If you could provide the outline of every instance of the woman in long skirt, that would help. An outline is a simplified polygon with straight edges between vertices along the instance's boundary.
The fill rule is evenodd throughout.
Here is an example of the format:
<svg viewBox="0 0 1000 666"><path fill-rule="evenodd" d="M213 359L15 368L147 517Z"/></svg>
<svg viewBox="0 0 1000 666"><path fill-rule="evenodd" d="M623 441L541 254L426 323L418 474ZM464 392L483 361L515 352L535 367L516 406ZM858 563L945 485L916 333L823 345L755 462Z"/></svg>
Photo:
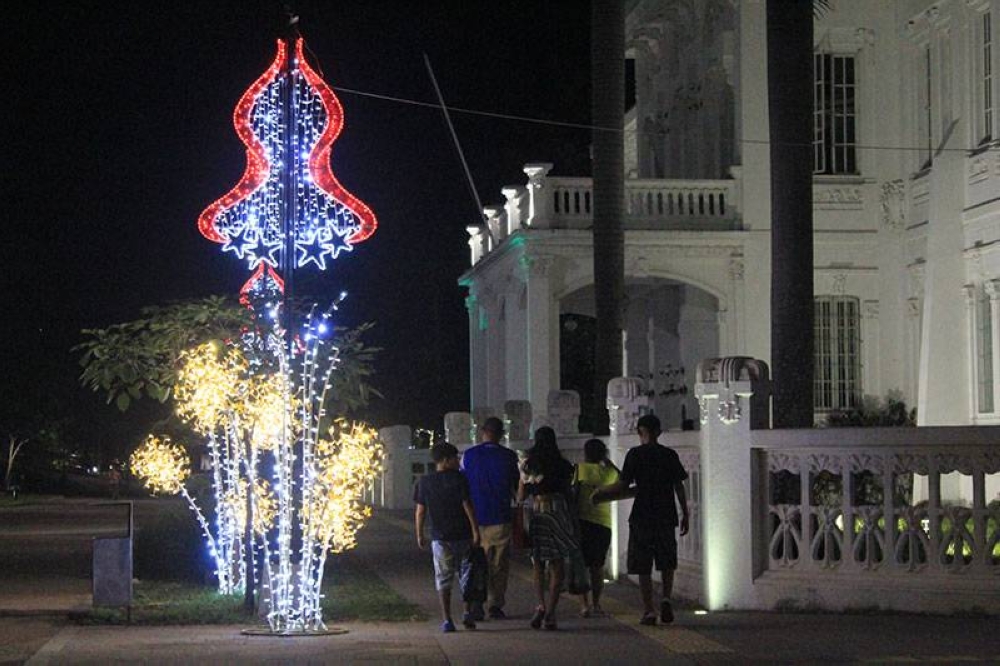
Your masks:
<svg viewBox="0 0 1000 666"><path fill-rule="evenodd" d="M549 427L540 427L535 434L535 443L522 464L518 498L522 501L527 497L531 499L532 514L529 529L535 586L539 602L531 621L532 628L557 629L556 610L565 576L565 560L578 548L572 516L570 512L571 481L574 468L560 453L554 430ZM548 586L544 579L548 572Z"/></svg>

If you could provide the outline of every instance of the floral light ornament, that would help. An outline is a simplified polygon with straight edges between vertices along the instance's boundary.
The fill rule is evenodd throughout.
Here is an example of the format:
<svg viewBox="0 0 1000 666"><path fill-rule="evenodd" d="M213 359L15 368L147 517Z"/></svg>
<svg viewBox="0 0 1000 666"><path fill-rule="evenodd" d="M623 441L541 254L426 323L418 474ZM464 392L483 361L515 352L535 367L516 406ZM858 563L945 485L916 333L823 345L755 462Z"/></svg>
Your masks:
<svg viewBox="0 0 1000 666"><path fill-rule="evenodd" d="M349 423L340 419L331 429L331 439L320 439L316 449L315 462L316 472L311 493L304 511L303 522L306 529L322 548L337 554L356 546L356 535L371 514L371 508L362 502L366 488L381 474L384 462L384 449L375 429L363 423Z"/></svg>
<svg viewBox="0 0 1000 666"><path fill-rule="evenodd" d="M205 434L214 432L226 421L241 410L240 394L246 392L245 379L248 369L248 361L237 347L224 347L218 342L207 342L180 355L180 369L174 391L177 413L180 418L192 426L197 432Z"/></svg>
<svg viewBox="0 0 1000 666"><path fill-rule="evenodd" d="M236 591L231 553L222 541L216 539L202 511L185 487L185 482L190 476L190 459L182 446L173 443L169 437L150 434L143 443L131 455L129 465L132 472L153 494L174 495L180 494L185 500L196 517L204 535L211 555L215 563L220 592L226 594Z"/></svg>
<svg viewBox="0 0 1000 666"><path fill-rule="evenodd" d="M273 489L266 479L257 478L254 485L253 508L253 533L260 537L265 537L274 524L274 520L277 512L277 499ZM223 500L224 510L232 512L235 524L246 525L246 494L249 483L244 480L238 486L237 490L231 491L224 496Z"/></svg>
<svg viewBox="0 0 1000 666"><path fill-rule="evenodd" d="M134 451L130 458L130 470L153 494L174 495L184 492L184 483L190 475L190 461L183 447L172 443L169 437L149 435L141 446Z"/></svg>

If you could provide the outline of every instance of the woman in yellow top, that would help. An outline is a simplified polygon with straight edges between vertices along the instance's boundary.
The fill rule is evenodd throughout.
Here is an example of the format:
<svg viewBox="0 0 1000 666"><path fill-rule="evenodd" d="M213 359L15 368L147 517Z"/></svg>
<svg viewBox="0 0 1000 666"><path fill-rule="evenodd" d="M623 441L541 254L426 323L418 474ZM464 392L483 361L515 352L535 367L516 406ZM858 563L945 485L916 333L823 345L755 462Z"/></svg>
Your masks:
<svg viewBox="0 0 1000 666"><path fill-rule="evenodd" d="M584 462L576 466L574 481L577 485L577 511L579 520L581 548L584 562L590 572L591 592L580 596L582 617L601 616L600 598L604 580L604 566L612 535L611 526L611 503L594 504L590 498L596 489L615 483L619 476L619 470L609 459L606 445L599 439L589 439L584 446Z"/></svg>

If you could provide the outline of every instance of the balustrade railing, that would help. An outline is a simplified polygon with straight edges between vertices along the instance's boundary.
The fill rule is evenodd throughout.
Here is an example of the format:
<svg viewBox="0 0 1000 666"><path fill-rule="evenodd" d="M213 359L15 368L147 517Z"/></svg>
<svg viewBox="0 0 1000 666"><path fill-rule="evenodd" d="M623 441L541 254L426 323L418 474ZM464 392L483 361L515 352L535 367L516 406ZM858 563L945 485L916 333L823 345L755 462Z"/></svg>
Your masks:
<svg viewBox="0 0 1000 666"><path fill-rule="evenodd" d="M472 265L476 264L520 228L537 228L588 229L592 225L593 205L593 184L590 178L548 177L552 164L538 163L524 166L528 181L525 186L509 186L501 189L506 201L503 206L489 206L484 209L485 223L468 226ZM625 229L645 230L674 229L711 231L739 229L738 180L691 180L629 179L625 182Z"/></svg>
<svg viewBox="0 0 1000 666"><path fill-rule="evenodd" d="M705 181L701 180L626 180L626 226L634 228L680 228L705 229L732 228L737 219L735 204L735 183L730 180ZM588 178L549 178L547 183L552 195L552 227L588 227L592 218L592 180Z"/></svg>
<svg viewBox="0 0 1000 666"><path fill-rule="evenodd" d="M945 429L924 428L892 433L891 441L839 442L835 445L761 449L767 471L767 566L770 571L808 571L816 574L862 572L884 577L919 577L926 574L958 574L966 578L985 577L995 583L1000 572L1000 451L995 444L982 443L983 430L951 428L944 440ZM839 431L826 432L831 444L835 442ZM964 431L970 433L971 440L954 439ZM914 442L900 446L900 438L910 436Z"/></svg>
<svg viewBox="0 0 1000 666"><path fill-rule="evenodd" d="M689 531L686 536L678 538L678 562L686 562L700 568L702 557L702 534L700 505L701 489L700 451L697 447L677 446L675 449L688 475L688 480L684 482L690 516L689 521Z"/></svg>

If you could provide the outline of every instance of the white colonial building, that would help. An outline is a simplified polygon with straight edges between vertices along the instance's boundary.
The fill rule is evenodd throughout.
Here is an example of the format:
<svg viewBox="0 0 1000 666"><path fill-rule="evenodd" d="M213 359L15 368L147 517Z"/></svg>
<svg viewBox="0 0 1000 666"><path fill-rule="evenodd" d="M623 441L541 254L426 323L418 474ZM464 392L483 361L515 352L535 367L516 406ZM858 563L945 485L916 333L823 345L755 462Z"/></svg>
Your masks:
<svg viewBox="0 0 1000 666"><path fill-rule="evenodd" d="M993 75L1000 60L993 36L994 17L1000 19L1000 0L835 0L815 24L815 142L814 187L817 413L855 404L862 397L899 389L925 425L1000 423L1000 250L1000 119L994 105L1000 84ZM641 0L632 3L627 22L627 57L634 66L635 103L626 116L626 200L627 375L644 378L655 409L672 429L697 420L694 369L703 358L736 355L770 359L770 204L765 7L764 0ZM550 390L588 391L585 362L593 309L590 179L551 176L552 164L526 164L527 183L502 188L505 203L486 209L487 225L469 227L472 266L460 279L468 289L472 408L501 410L508 401L529 400L536 418L547 413Z"/></svg>

